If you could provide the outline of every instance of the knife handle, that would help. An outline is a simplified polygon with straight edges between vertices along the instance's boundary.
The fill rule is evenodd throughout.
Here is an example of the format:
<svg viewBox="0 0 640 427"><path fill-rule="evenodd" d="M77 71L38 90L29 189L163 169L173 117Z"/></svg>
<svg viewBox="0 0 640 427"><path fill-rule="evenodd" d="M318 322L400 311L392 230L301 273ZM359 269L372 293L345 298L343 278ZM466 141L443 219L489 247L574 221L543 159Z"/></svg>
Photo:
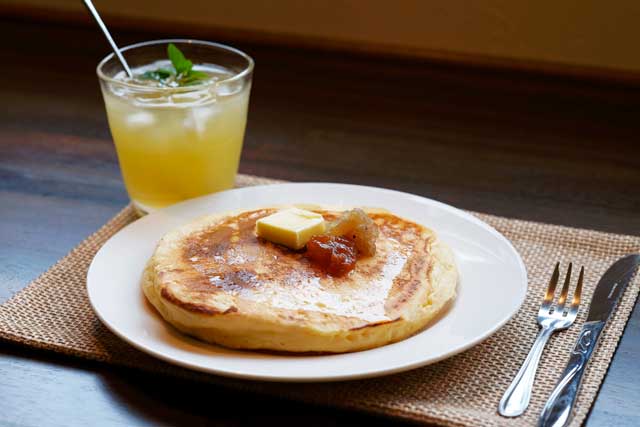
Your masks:
<svg viewBox="0 0 640 427"><path fill-rule="evenodd" d="M584 324L575 346L570 355L568 363L561 377L549 398L541 414L538 425L541 427L561 427L567 425L571 417L572 410L575 402L578 390L588 361L596 345L600 333L604 327L605 322L599 321L594 322L587 322Z"/></svg>

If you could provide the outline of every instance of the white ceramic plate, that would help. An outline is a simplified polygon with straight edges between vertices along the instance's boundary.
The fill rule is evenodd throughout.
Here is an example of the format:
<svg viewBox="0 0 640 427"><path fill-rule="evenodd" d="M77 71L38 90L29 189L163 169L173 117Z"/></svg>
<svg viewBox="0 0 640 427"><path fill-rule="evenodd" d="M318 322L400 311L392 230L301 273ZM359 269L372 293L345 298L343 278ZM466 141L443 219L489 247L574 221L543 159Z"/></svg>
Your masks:
<svg viewBox="0 0 640 427"><path fill-rule="evenodd" d="M110 238L95 256L88 272L87 285L90 302L101 321L114 333L138 349L171 363L201 371L232 377L277 381L328 381L371 377L394 373L436 362L472 347L488 337L508 321L516 312L524 300L527 287L526 269L519 255L506 238L482 221L456 208L415 195L384 189L351 185L312 183L292 183L237 189L190 200L155 212L129 225ZM314 356L277 355L233 350L199 342L183 335L164 322L145 301L140 286L141 274L159 239L170 230L202 215L225 211L288 203L320 203L334 205L383 207L435 230L454 251L460 274L457 299L445 315L425 330L403 341L371 350L345 354Z"/></svg>

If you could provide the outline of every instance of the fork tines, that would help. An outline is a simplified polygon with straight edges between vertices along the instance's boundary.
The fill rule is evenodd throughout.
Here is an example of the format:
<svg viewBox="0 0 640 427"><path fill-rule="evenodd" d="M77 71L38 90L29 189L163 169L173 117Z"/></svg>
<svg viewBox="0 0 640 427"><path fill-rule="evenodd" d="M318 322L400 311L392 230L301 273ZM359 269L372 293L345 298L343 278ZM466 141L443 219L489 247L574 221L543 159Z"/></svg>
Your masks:
<svg viewBox="0 0 640 427"><path fill-rule="evenodd" d="M552 304L560 274L560 264L559 261L556 265L550 281L542 304L540 310L540 315L553 314L564 316L576 316L579 307L584 277L584 267L581 267L578 280L571 303L565 311L566 303L570 286L573 264L569 263L560 295L555 305Z"/></svg>

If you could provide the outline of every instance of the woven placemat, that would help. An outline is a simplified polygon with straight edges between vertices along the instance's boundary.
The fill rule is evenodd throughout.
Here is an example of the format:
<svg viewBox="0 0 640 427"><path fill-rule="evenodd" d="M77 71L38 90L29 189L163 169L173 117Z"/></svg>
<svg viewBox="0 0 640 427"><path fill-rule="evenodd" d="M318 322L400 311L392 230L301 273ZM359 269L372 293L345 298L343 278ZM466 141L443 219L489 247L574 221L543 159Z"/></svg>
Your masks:
<svg viewBox="0 0 640 427"><path fill-rule="evenodd" d="M475 214L509 238L523 257L529 276L529 290L523 307L509 323L485 342L461 354L430 366L378 379L318 384L287 384L252 382L199 374L164 363L138 351L119 339L104 327L91 310L85 288L86 273L93 256L109 237L136 218L132 209L127 207L45 273L0 307L0 338L29 346L100 361L217 383L222 385L304 401L356 409L441 425L464 426L533 425L544 403L560 374L586 314L583 308L577 320L577 326L553 336L543 357L534 389L530 408L522 417L510 419L501 418L496 411L498 401L524 359L537 333L535 317L555 261L570 262L586 266L584 300L589 301L597 280L611 263L623 255L640 251L640 238L510 219L483 214ZM637 278L629 287L604 333L584 377L572 425L580 425L585 419L601 384L638 294ZM237 186L260 185L276 181L240 175Z"/></svg>

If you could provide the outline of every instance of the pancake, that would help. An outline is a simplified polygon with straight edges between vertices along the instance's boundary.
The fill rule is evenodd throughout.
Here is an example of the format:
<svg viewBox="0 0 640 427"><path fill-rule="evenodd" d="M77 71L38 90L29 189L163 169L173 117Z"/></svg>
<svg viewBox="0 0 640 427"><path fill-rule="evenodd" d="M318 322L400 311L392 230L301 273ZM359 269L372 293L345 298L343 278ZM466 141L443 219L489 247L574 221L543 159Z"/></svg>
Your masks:
<svg viewBox="0 0 640 427"><path fill-rule="evenodd" d="M334 277L318 269L303 254L258 238L255 233L255 224L258 219L276 212L279 208L264 208L256 210L204 217L170 232L161 239L143 274L142 283L144 294L165 320L182 332L208 342L239 349L255 349L294 352L348 352L372 348L405 339L423 328L455 297L458 273L451 250L430 229L380 209L364 209L379 227L375 256L359 258L354 270L344 276ZM312 209L331 221L340 215L340 210L315 205Z"/></svg>

